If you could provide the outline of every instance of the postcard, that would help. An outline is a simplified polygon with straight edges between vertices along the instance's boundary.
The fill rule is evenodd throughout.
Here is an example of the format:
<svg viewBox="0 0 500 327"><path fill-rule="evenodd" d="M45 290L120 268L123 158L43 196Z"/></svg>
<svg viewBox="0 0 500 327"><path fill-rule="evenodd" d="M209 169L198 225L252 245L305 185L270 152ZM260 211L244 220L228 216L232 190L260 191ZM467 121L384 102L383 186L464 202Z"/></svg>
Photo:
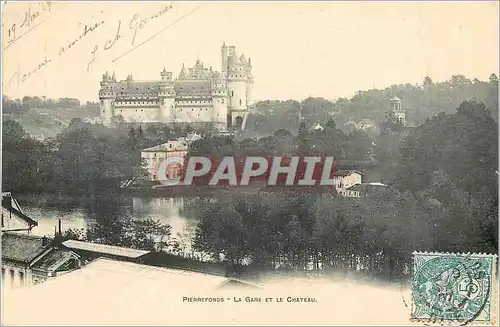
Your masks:
<svg viewBox="0 0 500 327"><path fill-rule="evenodd" d="M2 1L2 237L2 325L43 326L313 325L498 325L498 143L499 5L496 1L371 2L355 1L292 2L140 1Z"/></svg>

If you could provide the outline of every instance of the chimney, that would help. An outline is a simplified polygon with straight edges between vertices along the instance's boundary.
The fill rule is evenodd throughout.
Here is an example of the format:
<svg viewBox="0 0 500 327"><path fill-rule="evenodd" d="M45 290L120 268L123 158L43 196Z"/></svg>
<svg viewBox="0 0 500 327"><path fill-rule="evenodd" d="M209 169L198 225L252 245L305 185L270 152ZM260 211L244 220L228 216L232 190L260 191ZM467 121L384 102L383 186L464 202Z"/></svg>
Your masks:
<svg viewBox="0 0 500 327"><path fill-rule="evenodd" d="M12 197L10 193L6 193L8 194L2 194L2 206L3 206L10 209L11 207L12 209Z"/></svg>
<svg viewBox="0 0 500 327"><path fill-rule="evenodd" d="M62 236L62 232L61 227L62 226L61 223L61 219L59 219L58 222L59 236Z"/></svg>

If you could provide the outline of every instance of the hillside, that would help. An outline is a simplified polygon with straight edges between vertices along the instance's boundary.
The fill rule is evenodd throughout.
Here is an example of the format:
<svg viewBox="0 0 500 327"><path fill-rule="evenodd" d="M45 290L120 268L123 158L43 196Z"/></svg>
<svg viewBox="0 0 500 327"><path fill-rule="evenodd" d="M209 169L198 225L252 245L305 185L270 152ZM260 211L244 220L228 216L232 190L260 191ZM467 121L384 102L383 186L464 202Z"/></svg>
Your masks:
<svg viewBox="0 0 500 327"><path fill-rule="evenodd" d="M24 128L27 133L36 138L41 139L55 136L68 126L72 119L77 118L83 119L95 117L99 115L98 106L91 103L81 106L78 100L73 103L62 101L47 100L43 101L33 101L34 98L26 97L22 100L11 100L4 96L2 104L2 108L3 120L13 120L19 122Z"/></svg>
<svg viewBox="0 0 500 327"><path fill-rule="evenodd" d="M419 85L405 84L393 85L384 89L375 89L364 91L360 91L350 99L340 98L335 101L331 101L321 98L309 98L300 102L292 100L282 101L263 101L256 103L252 112L248 117L246 134L250 136L269 134L281 128L295 132L299 131L298 120L300 108L309 127L318 122L325 123L331 116L341 129L348 120L360 121L362 119L372 119L377 125L383 121L388 110L390 97L398 96L402 101L403 109L407 109L407 120L410 125L417 125L441 112L452 114L463 101L472 100L483 102L491 112L493 118L497 121L498 113L498 77L492 73L488 81L472 80L462 75L453 75L450 80L435 83L428 77Z"/></svg>

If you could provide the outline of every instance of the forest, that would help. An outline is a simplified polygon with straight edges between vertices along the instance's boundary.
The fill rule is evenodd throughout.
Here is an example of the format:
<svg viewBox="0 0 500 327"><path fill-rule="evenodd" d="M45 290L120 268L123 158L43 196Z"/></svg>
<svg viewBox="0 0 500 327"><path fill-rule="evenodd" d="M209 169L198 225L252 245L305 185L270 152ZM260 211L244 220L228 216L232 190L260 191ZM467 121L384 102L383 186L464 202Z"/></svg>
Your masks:
<svg viewBox="0 0 500 327"><path fill-rule="evenodd" d="M234 193L215 199L201 199L195 203L192 211L200 221L193 244L199 260L225 263L231 273L238 273L241 266L272 270L321 271L336 269L363 271L391 278L406 273L412 251L498 252L498 79L493 75L485 82L455 76L450 81L435 83L427 78L423 87L395 86L386 89L361 92L350 99L342 99L332 102L322 99L307 99L301 103L296 101L268 101L257 104L257 113L250 116L248 125L255 136L222 137L208 134L192 145L191 154L232 155L247 155L255 153L284 154L304 153L312 150L333 155L340 160L372 161L387 168L384 182L390 186L363 199L348 199L335 194L301 193L290 196ZM140 156L140 150L191 133L192 128L169 127L165 126L131 127L119 121L108 127L75 119L56 137L39 140L32 138L17 121L9 120L3 122L2 188L15 194L48 194L81 197L120 194L123 182L146 175ZM183 255L179 244L170 236L169 228L151 220L144 226L137 222L122 222L115 219L95 226L83 234L73 233L70 237L146 249L168 248L172 253ZM386 115L388 100L393 95L400 97L416 127L407 129L399 125ZM375 135L355 130L346 130L342 122L351 119L370 118L377 121L378 131ZM301 104L307 122L300 127L297 117ZM311 125L320 122L324 130L311 130ZM155 236L153 230L161 230Z"/></svg>

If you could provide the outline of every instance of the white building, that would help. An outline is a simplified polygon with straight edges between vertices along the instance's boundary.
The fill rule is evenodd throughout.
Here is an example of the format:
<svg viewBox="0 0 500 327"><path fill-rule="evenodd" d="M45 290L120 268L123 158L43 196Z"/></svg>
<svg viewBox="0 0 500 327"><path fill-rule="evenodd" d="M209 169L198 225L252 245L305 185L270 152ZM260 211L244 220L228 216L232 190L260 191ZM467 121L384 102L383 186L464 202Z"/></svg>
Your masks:
<svg viewBox="0 0 500 327"><path fill-rule="evenodd" d="M141 158L145 163L150 177L152 181L157 181L159 175L158 170L162 162L168 157L181 157L183 158L187 156L189 147L191 143L202 138L199 134L193 133L184 138L179 138L176 140L171 140L165 143L141 150Z"/></svg>
<svg viewBox="0 0 500 327"><path fill-rule="evenodd" d="M32 228L38 225L36 221L29 217L25 214L17 201L10 192L3 192L2 195L2 203L1 226L1 232L25 232L29 234L31 232Z"/></svg>
<svg viewBox="0 0 500 327"><path fill-rule="evenodd" d="M360 183L352 185L346 188L339 191L339 194L345 197L358 198L364 197L368 195L370 193L378 189L387 187L387 185L377 182L373 182L375 183Z"/></svg>
<svg viewBox="0 0 500 327"><path fill-rule="evenodd" d="M118 81L114 73L110 76L108 72L104 73L100 86L99 96L100 100L100 116L104 125L109 125L112 118L121 115L125 122L149 123L210 124L219 131L225 131L229 128L245 129L248 113L248 109L253 103L253 90L254 80L251 60L243 55L237 56L235 46L227 46L223 43L221 50L221 71L217 72L210 67L206 67L199 59L193 67L187 69L183 66L177 78L173 78L173 73L164 69L160 74L162 79L154 81L135 81L130 74L126 80Z"/></svg>
<svg viewBox="0 0 500 327"><path fill-rule="evenodd" d="M56 245L53 239L20 233L6 232L2 232L2 281L4 288L11 289L37 284L58 276L78 268L81 266L80 257L72 251L64 249Z"/></svg>
<svg viewBox="0 0 500 327"><path fill-rule="evenodd" d="M337 170L334 177L333 178L335 187L338 193L356 184L360 184L362 180L362 173L358 171L354 170Z"/></svg>

